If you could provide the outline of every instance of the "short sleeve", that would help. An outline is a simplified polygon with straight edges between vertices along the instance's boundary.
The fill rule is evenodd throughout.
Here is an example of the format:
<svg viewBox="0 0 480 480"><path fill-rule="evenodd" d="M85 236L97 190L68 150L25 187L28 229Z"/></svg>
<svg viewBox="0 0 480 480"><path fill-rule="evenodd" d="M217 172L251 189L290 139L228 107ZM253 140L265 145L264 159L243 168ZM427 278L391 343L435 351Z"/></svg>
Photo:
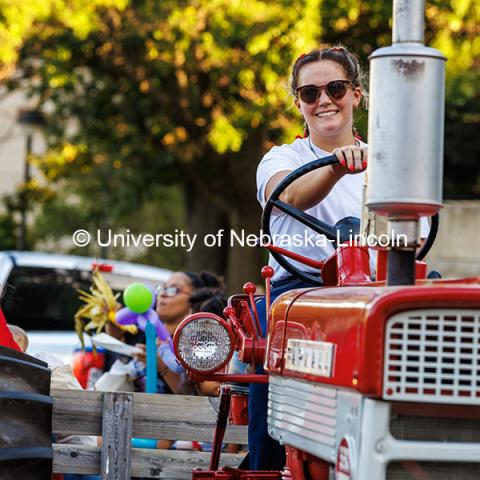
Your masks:
<svg viewBox="0 0 480 480"><path fill-rule="evenodd" d="M298 154L288 145L284 145L280 147L273 147L262 159L257 169L257 198L263 209L265 205L265 191L269 180L276 174L283 171L292 171L299 167L301 164Z"/></svg>
<svg viewBox="0 0 480 480"><path fill-rule="evenodd" d="M427 238L429 234L430 230L430 225L427 217L421 217L420 220L420 237L423 239Z"/></svg>

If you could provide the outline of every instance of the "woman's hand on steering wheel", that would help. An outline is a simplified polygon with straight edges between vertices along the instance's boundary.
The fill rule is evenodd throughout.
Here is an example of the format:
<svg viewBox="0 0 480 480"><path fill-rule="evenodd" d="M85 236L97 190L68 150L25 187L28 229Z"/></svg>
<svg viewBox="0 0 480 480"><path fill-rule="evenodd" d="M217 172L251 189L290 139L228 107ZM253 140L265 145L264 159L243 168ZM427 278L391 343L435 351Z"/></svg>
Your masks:
<svg viewBox="0 0 480 480"><path fill-rule="evenodd" d="M333 150L332 154L335 155L340 163L344 168L346 173L354 174L362 171L367 168L368 160L368 149L369 148L355 145L349 145Z"/></svg>

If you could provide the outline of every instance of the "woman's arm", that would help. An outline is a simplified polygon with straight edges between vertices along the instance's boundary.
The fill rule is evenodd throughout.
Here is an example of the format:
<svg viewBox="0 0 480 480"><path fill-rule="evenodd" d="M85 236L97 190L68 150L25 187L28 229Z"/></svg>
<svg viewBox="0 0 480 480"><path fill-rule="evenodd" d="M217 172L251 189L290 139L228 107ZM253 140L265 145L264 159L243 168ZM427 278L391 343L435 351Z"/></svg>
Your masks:
<svg viewBox="0 0 480 480"><path fill-rule="evenodd" d="M176 373L169 369L163 361L160 356L157 356L157 369L159 374L170 389L173 393L178 394L181 392L181 375Z"/></svg>
<svg viewBox="0 0 480 480"><path fill-rule="evenodd" d="M168 386L173 393L180 393L181 387L181 375L176 373L169 369L158 353L157 354L157 371L164 381ZM143 344L136 344L136 347L142 350L134 355L137 360L146 364L146 346Z"/></svg>
<svg viewBox="0 0 480 480"><path fill-rule="evenodd" d="M198 395L207 396L219 396L220 390L220 386L219 382L209 381L203 381L205 382L201 382L195 383L195 389Z"/></svg>
<svg viewBox="0 0 480 480"><path fill-rule="evenodd" d="M280 196L280 200L288 204L301 210L306 210L318 204L326 197L333 187L346 173L341 165L329 165L331 166L316 170L304 176L291 184ZM265 200L267 200L278 184L291 172L289 171L283 171L273 175L268 182L265 191Z"/></svg>
<svg viewBox="0 0 480 480"><path fill-rule="evenodd" d="M367 165L367 151L366 147L351 146L336 149L331 153L336 155L339 160L339 164L332 165L316 170L304 176L291 184L283 193L279 198L284 202L302 210L306 210L320 203L329 193L334 186L345 174L352 173L357 173L365 169ZM265 200L267 200L275 188L291 171L282 171L272 176L268 182L265 191Z"/></svg>

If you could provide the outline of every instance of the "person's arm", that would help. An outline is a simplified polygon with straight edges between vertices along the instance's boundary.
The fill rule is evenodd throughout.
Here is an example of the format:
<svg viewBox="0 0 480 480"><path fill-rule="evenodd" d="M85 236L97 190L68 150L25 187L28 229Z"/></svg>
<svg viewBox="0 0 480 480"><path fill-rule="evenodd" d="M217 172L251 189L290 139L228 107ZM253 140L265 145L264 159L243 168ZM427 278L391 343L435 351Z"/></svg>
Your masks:
<svg viewBox="0 0 480 480"><path fill-rule="evenodd" d="M283 193L280 197L280 200L299 209L304 210L311 208L321 202L330 192L334 186L345 174L352 173L357 173L364 170L367 164L367 147L350 146L340 149L336 149L331 153L336 155L340 163L321 168L306 175L291 184ZM265 191L265 200L267 200L275 188L291 171L282 171L272 176L268 182Z"/></svg>
<svg viewBox="0 0 480 480"><path fill-rule="evenodd" d="M195 389L198 395L205 396L219 396L220 390L220 386L219 382L211 381L205 381L203 382L196 382L195 385Z"/></svg>
<svg viewBox="0 0 480 480"><path fill-rule="evenodd" d="M328 194L336 183L342 178L345 173L342 165L331 165L320 169L316 170L304 176L291 184L280 196L280 200L288 204L301 210L306 210L320 203ZM265 191L265 200L267 200L278 184L291 172L289 171L283 171L274 175L268 182Z"/></svg>
<svg viewBox="0 0 480 480"><path fill-rule="evenodd" d="M185 370L178 361L168 342L156 341L159 345L157 349L158 354L164 363L169 369L175 373L180 374Z"/></svg>
<svg viewBox="0 0 480 480"><path fill-rule="evenodd" d="M174 393L179 393L181 389L181 375L171 371L162 359L160 355L157 352L157 371L164 381L172 391ZM136 344L136 347L142 351L133 355L137 360L146 364L146 346L143 344Z"/></svg>
<svg viewBox="0 0 480 480"><path fill-rule="evenodd" d="M157 369L159 374L170 389L173 393L178 394L181 392L181 375L176 373L169 369L163 361L160 356L157 356Z"/></svg>

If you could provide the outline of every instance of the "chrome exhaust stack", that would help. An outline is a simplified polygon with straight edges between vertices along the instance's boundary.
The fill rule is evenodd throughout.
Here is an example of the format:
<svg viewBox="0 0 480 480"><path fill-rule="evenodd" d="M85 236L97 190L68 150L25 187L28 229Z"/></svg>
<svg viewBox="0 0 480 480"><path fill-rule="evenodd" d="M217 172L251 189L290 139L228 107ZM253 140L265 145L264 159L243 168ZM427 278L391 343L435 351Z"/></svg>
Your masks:
<svg viewBox="0 0 480 480"><path fill-rule="evenodd" d="M445 59L440 51L424 46L424 0L394 0L392 45L375 51L370 57L369 156L367 199L367 208L378 214L387 216L390 241L387 272L387 285L411 284L415 283L415 251L419 244L419 216L437 214L442 205Z"/></svg>

